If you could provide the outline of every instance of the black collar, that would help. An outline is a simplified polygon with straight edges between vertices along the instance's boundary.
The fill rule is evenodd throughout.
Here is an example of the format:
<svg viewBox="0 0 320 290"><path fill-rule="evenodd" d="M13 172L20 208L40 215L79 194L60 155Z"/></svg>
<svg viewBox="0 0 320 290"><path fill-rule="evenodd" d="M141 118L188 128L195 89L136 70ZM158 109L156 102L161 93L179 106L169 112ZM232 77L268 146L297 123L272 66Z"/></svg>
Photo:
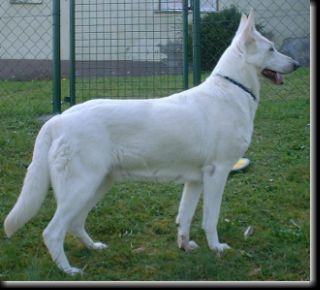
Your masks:
<svg viewBox="0 0 320 290"><path fill-rule="evenodd" d="M232 83L236 85L242 89L246 92L250 94L254 101L258 100L257 99L255 95L254 96L253 92L243 85L242 84L227 76L224 76L219 74L219 76L223 77L224 78Z"/></svg>

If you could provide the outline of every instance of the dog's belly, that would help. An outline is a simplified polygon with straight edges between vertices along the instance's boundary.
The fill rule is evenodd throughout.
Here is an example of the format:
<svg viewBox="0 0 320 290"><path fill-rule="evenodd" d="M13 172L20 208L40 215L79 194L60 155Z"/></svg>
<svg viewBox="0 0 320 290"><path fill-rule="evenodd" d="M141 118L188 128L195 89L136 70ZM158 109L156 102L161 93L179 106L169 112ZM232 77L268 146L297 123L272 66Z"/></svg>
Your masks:
<svg viewBox="0 0 320 290"><path fill-rule="evenodd" d="M135 181L144 181L167 182L174 182L179 184L187 182L199 182L202 178L202 170L195 168L183 168L176 167L172 168L163 169L165 168L151 169L131 169L115 168L112 172L112 177L114 181L124 181L128 180Z"/></svg>

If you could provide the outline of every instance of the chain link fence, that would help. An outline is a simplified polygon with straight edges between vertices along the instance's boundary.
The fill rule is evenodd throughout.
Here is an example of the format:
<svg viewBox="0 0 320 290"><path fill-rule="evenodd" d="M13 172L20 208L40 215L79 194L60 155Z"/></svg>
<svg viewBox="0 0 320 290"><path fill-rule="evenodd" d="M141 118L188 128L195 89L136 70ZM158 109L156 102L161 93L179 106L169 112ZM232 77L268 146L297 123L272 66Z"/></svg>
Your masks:
<svg viewBox="0 0 320 290"><path fill-rule="evenodd" d="M248 13L250 7L254 8L257 26L260 31L269 39L273 41L279 50L291 56L297 60L303 65L309 65L310 35L310 3L307 1L282 0L278 1L272 0L263 1L251 0L222 0L218 1L206 0L199 0L206 4L205 7L212 7L211 11L216 11L216 13L207 14L202 16L202 25L201 46L204 53L203 58L203 62L210 60L210 56L206 56L205 48L212 47L214 52L211 58L217 59L221 54L232 38L238 26L241 12Z"/></svg>
<svg viewBox="0 0 320 290"><path fill-rule="evenodd" d="M52 23L51 16L51 1L28 1L29 3L22 3L25 1L0 1L0 42L1 46L0 51L1 66L0 73L0 80L24 81L28 80L51 79L51 48L52 38L51 27Z"/></svg>
<svg viewBox="0 0 320 290"><path fill-rule="evenodd" d="M79 101L94 97L129 98L135 98L161 96L183 89L183 28L182 1L153 1L147 0L125 1L87 1L75 1L75 27L76 35L75 40L76 70L77 82L76 86L77 90L76 96Z"/></svg>
<svg viewBox="0 0 320 290"><path fill-rule="evenodd" d="M0 109L1 121L6 122L7 116L15 114L30 115L45 113L51 111L51 90L52 86L51 82L52 60L52 15L51 0L34 0L30 1L14 0L7 0L5 1L0 1Z"/></svg>
<svg viewBox="0 0 320 290"><path fill-rule="evenodd" d="M146 1L138 1L82 1L76 1L76 25L77 97L79 101L96 97L134 98L163 96L183 89L184 29L189 30L187 58L192 72L193 55L192 50L192 20L193 0L186 1L188 5L188 18L189 28L184 28L183 15L183 0L168 0ZM291 56L305 66L309 65L310 38L309 27L309 1L271 0L261 2L256 0L200 0L201 23L200 27L201 69L203 78L211 71L225 49L229 44L237 28L242 11L247 13L250 7L254 8L256 13L257 25L261 32L275 43L279 50Z"/></svg>
<svg viewBox="0 0 320 290"><path fill-rule="evenodd" d="M186 87L186 67L189 68L189 78L192 79L192 41L190 37L192 30L192 1L174 0L124 0L120 1L110 0L75 0L75 67L77 103L96 97L125 98L158 97L182 90ZM1 109L11 105L16 110L42 113L51 111L52 87L52 0L7 0L0 2L0 91ZM202 80L213 67L233 35L238 23L239 12L248 13L250 7L254 8L256 13L256 21L264 34L275 42L278 49L296 59L308 70L310 45L310 2L303 0L200 0L201 24L201 48ZM70 41L69 24L70 0L61 0L61 45L62 99L68 95L68 72ZM183 17L183 6L187 2L187 18ZM189 38L185 33L185 25L189 25ZM301 86L297 81L294 88L298 91ZM63 102L63 110L70 104ZM300 82L310 81L305 76ZM188 47L186 51L186 36Z"/></svg>
<svg viewBox="0 0 320 290"><path fill-rule="evenodd" d="M291 0L281 0L277 1L273 0L260 1L256 0L221 0L217 1L207 0L200 0L203 7L201 21L201 65L202 71L206 72L211 71L223 52L231 41L237 28L242 13L248 14L251 7L254 9L257 29L270 40L274 42L277 49L281 52L297 60L302 66L301 70L307 71L303 77L291 86L283 86L280 90L290 90L293 88L303 94L310 93L301 90L301 82L309 82L310 46L310 5L309 1ZM279 90L274 86L268 86L266 94L274 90ZM208 13L209 10L214 13Z"/></svg>

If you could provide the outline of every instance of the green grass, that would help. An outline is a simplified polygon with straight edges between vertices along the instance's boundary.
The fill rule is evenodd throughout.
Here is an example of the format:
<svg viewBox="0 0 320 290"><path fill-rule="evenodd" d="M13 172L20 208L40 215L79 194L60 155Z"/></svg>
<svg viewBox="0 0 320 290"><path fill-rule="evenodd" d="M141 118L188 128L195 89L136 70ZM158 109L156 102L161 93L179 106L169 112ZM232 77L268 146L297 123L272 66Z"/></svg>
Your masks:
<svg viewBox="0 0 320 290"><path fill-rule="evenodd" d="M141 96L148 98L157 96L166 96L173 92L180 91L183 87L183 82L182 75L157 75L159 76L140 77L142 76L118 77L111 77L91 79L78 79L77 84L78 91L77 95L78 101L82 101L93 98L99 97L126 98L141 98ZM190 83L192 83L191 76L190 74Z"/></svg>
<svg viewBox="0 0 320 290"><path fill-rule="evenodd" d="M309 69L301 69L286 78L286 84L281 87L274 87L267 83L263 83L261 102L256 116L255 129L252 143L246 155L253 162L246 172L231 174L227 183L221 210L219 229L221 241L229 243L233 249L220 256L208 249L204 233L201 228L202 202L198 206L192 225L191 236L200 245L199 249L191 253L181 252L176 245L176 227L174 223L182 187L171 183L160 184L152 183L126 183L115 185L89 216L87 223L88 231L98 240L108 243L109 248L100 252L87 250L76 240L70 236L66 237L65 250L72 265L85 268L85 276L70 277L59 271L51 260L42 240L42 232L54 213L55 203L52 192L47 197L38 215L11 238L7 240L2 229L0 236L0 279L8 281L46 281L50 280L71 281L304 281L310 280L310 117ZM51 82L38 81L30 83L0 82L0 170L1 224L15 202L20 191L26 168L31 159L34 140L40 126L37 117L51 111ZM242 234L250 224L254 229L254 234L245 240ZM64 82L63 91L66 96L67 86Z"/></svg>

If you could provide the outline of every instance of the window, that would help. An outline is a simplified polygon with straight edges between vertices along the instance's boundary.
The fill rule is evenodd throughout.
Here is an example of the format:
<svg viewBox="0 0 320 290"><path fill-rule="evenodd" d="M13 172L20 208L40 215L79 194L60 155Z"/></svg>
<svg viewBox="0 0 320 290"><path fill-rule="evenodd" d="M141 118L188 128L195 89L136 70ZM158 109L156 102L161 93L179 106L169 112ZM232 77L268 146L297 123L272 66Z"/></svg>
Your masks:
<svg viewBox="0 0 320 290"><path fill-rule="evenodd" d="M165 12L178 11L182 11L183 5L183 0L159 0L159 10ZM202 0L200 3L200 11L203 12L212 12L217 11L217 0ZM190 0L189 3L190 5ZM201 0L197 0L199 1Z"/></svg>
<svg viewBox="0 0 320 290"><path fill-rule="evenodd" d="M160 0L159 7L160 9L158 10L163 11L181 11L183 7L183 1L181 0Z"/></svg>
<svg viewBox="0 0 320 290"><path fill-rule="evenodd" d="M10 4L42 4L43 0L10 0Z"/></svg>

